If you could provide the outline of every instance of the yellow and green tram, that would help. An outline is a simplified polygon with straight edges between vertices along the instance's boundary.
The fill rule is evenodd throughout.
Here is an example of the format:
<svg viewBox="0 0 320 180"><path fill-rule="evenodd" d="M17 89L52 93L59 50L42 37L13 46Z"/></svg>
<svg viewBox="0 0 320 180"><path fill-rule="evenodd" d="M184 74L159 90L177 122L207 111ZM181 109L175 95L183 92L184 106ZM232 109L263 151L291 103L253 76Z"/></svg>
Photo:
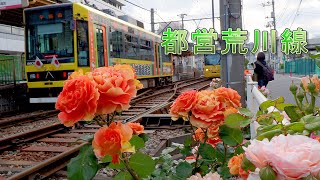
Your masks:
<svg viewBox="0 0 320 180"><path fill-rule="evenodd" d="M173 72L173 67L172 60L170 56L165 55L160 45L161 41L161 37L144 29L92 8L79 3L66 3L37 7L24 10L25 31L26 69L28 92L31 103L54 103L62 89L63 83L72 72L82 68L84 72L92 71L95 67L110 66L118 63L123 64L130 64L136 71L139 79L145 87L150 87L162 85L172 80Z"/></svg>
<svg viewBox="0 0 320 180"><path fill-rule="evenodd" d="M211 78L219 78L220 76L220 65L221 55L218 53L214 54L205 54L204 57L204 77Z"/></svg>

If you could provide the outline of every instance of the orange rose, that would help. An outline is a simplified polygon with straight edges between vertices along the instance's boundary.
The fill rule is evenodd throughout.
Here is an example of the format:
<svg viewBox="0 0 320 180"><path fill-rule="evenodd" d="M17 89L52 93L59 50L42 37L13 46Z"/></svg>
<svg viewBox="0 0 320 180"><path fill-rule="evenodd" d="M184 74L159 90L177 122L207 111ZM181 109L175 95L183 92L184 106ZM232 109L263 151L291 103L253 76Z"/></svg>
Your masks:
<svg viewBox="0 0 320 180"><path fill-rule="evenodd" d="M176 120L180 118L178 117L182 117L185 121L188 116L188 114L193 106L195 102L197 91L193 90L189 90L191 91L187 91L178 96L177 98L171 106L170 113L172 117L172 120Z"/></svg>
<svg viewBox="0 0 320 180"><path fill-rule="evenodd" d="M128 126L133 130L133 134L134 134L138 135L143 133L144 131L144 126L140 125L140 123L128 123Z"/></svg>
<svg viewBox="0 0 320 180"><path fill-rule="evenodd" d="M193 139L196 141L204 142L205 136L205 134L201 128L198 128L195 132L194 136L193 134Z"/></svg>
<svg viewBox="0 0 320 180"><path fill-rule="evenodd" d="M97 106L97 101L99 97L99 94L93 83L91 81L87 76L77 76L70 80L65 81L65 83L62 92L59 94L55 108L60 110L58 117L62 123L66 126L72 126L81 119L86 120L92 120L96 112Z"/></svg>
<svg viewBox="0 0 320 180"><path fill-rule="evenodd" d="M240 167L239 170L239 175L245 180L249 179L248 178L250 170L249 172L248 172L244 170Z"/></svg>
<svg viewBox="0 0 320 180"><path fill-rule="evenodd" d="M303 83L303 87L306 92L309 92L308 87L307 87L310 82L309 76L305 76L307 77L302 77L301 80L302 85Z"/></svg>
<svg viewBox="0 0 320 180"><path fill-rule="evenodd" d="M244 157L243 154L239 154L241 155L234 156L229 160L228 164L229 170L230 168L230 173L234 175L238 175L239 173L239 171L241 167L242 161Z"/></svg>
<svg viewBox="0 0 320 180"><path fill-rule="evenodd" d="M133 80L135 85L136 85L136 89L138 90L143 88L143 86L137 78L135 69L131 66L126 64L118 64L114 66L114 69L117 70L121 71L126 75L124 76L128 78L126 79L131 79Z"/></svg>
<svg viewBox="0 0 320 180"><path fill-rule="evenodd" d="M136 86L134 79L127 79L131 77L126 77L127 73L124 73L124 71L117 70L112 67L102 67L96 69L91 73L88 74L89 78L93 80L99 90L100 96L98 101L97 114L107 114L115 112L113 111L118 111L127 110L130 106L129 104L132 97L136 96L137 91Z"/></svg>
<svg viewBox="0 0 320 180"><path fill-rule="evenodd" d="M224 112L224 116L225 118L231 114L234 114L238 112L239 111L235 108L231 107L230 108L226 108Z"/></svg>
<svg viewBox="0 0 320 180"><path fill-rule="evenodd" d="M207 133L208 138L216 138L219 134L219 126L223 124L222 120L221 123L217 125L213 124L208 128Z"/></svg>
<svg viewBox="0 0 320 180"><path fill-rule="evenodd" d="M132 129L127 125L120 123L112 123L107 127L103 127L101 128L95 133L94 138L92 144L96 156L100 158L105 156L108 155L112 156L112 162L115 163L119 163L119 155L123 152L132 152L132 148L129 142L129 141L132 137Z"/></svg>
<svg viewBox="0 0 320 180"><path fill-rule="evenodd" d="M213 138L208 138L207 143L213 146L214 148L218 143L222 142L222 141L218 135L217 137Z"/></svg>
<svg viewBox="0 0 320 180"><path fill-rule="evenodd" d="M74 71L68 78L68 80L73 79L80 76L83 76L84 74L82 69L77 70L79 71Z"/></svg>
<svg viewBox="0 0 320 180"><path fill-rule="evenodd" d="M224 103L226 108L231 107L236 108L241 107L241 102L240 104L241 97L238 93L238 92L230 88L221 87L219 88L214 90L215 95L217 96L220 102Z"/></svg>
<svg viewBox="0 0 320 180"><path fill-rule="evenodd" d="M196 101L191 111L192 111L192 115L190 119L190 123L194 126L204 128L208 128L210 125L215 124L219 124L224 120L224 116L223 113L224 109L223 105L225 104L220 103L216 97L213 91L205 90L206 91L201 91L197 93L196 97Z"/></svg>
<svg viewBox="0 0 320 180"><path fill-rule="evenodd" d="M315 74L314 76L313 74L313 78L312 76L311 81L315 84L316 88L315 87L315 92L319 92L320 88L320 81L318 77L319 76Z"/></svg>

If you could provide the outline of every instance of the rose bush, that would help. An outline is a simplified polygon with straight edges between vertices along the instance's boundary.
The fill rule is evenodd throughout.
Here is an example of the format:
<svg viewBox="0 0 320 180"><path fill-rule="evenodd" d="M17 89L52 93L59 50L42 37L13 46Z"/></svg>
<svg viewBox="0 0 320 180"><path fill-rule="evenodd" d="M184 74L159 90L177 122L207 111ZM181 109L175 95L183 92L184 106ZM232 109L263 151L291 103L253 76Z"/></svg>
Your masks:
<svg viewBox="0 0 320 180"><path fill-rule="evenodd" d="M232 88L216 87L219 83L215 82L216 89L199 91L192 90L182 93L171 105L170 113L173 120L183 119L185 121L190 121L191 126L184 131L191 133L192 140L186 139L185 144L167 148L159 157L152 158L138 151L143 147L148 138L144 133L144 127L138 123L123 124L119 122L113 122L114 115L128 108L131 100L142 86L138 80L132 67L128 65L116 65L112 67L97 68L93 72L85 74L81 71L73 73L65 83L64 88L55 107L61 111L58 116L63 124L70 126L81 120L94 120L102 127L94 134L91 145L85 145L76 158L72 159L68 166L68 175L70 179L91 179L101 167L117 169L115 179L225 179L233 178L252 179L315 179L320 178L320 145L319 140L320 120L319 116L320 108L315 105L315 100L320 90L318 77L303 78L300 89L293 84L290 89L298 105L284 104L284 98L280 97L274 100L267 100L261 104L255 118L249 110L241 108L240 95ZM256 137L250 137L249 126L254 120L258 125ZM169 154L178 150L185 157L177 161ZM276 107L280 111L274 111ZM250 141L245 139L255 139Z"/></svg>

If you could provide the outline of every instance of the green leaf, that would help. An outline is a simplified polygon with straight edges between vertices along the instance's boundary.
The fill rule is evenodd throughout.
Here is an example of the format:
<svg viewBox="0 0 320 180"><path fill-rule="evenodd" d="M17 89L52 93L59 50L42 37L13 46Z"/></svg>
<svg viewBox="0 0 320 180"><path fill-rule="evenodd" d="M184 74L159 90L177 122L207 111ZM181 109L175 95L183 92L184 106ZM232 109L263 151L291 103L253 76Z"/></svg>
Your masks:
<svg viewBox="0 0 320 180"><path fill-rule="evenodd" d="M262 103L261 103L259 107L263 110L265 111L270 107L275 105L275 104L272 100L268 100L266 101Z"/></svg>
<svg viewBox="0 0 320 180"><path fill-rule="evenodd" d="M242 147L243 146L240 146L235 149L235 154L240 154L245 152Z"/></svg>
<svg viewBox="0 0 320 180"><path fill-rule="evenodd" d="M258 136L259 135L261 134L272 130L280 129L284 126L281 124L276 124L278 125L273 124L272 125L264 126L262 126L258 127L257 132Z"/></svg>
<svg viewBox="0 0 320 180"><path fill-rule="evenodd" d="M109 155L107 155L101 159L101 162L104 163L111 162L112 161L112 157Z"/></svg>
<svg viewBox="0 0 320 180"><path fill-rule="evenodd" d="M202 176L206 175L209 171L209 167L206 165L201 165L200 168L201 175L204 175Z"/></svg>
<svg viewBox="0 0 320 180"><path fill-rule="evenodd" d="M256 116L259 116L263 114L263 112L259 110L258 112L257 110Z"/></svg>
<svg viewBox="0 0 320 180"><path fill-rule="evenodd" d="M227 165L222 165L224 166L220 166L217 170L218 170L218 174L220 174L221 175L223 179L229 179L232 175L231 176L230 171Z"/></svg>
<svg viewBox="0 0 320 180"><path fill-rule="evenodd" d="M284 108L288 106L295 106L292 104L280 103L282 104L276 104L276 106L275 106L278 110L283 111L284 111Z"/></svg>
<svg viewBox="0 0 320 180"><path fill-rule="evenodd" d="M240 127L244 127L248 126L251 122L251 119L247 118L249 119L246 119L240 122Z"/></svg>
<svg viewBox="0 0 320 180"><path fill-rule="evenodd" d="M143 148L145 144L143 139L136 135L133 135L129 142L130 142L130 144L134 146L136 150Z"/></svg>
<svg viewBox="0 0 320 180"><path fill-rule="evenodd" d="M68 173L68 179L73 180L80 180L78 179L85 180L90 180L94 177L98 170L98 161L95 155L94 154L93 149L91 145L84 145L80 150L79 155L76 157L71 159L71 160L68 164L67 175Z"/></svg>
<svg viewBox="0 0 320 180"><path fill-rule="evenodd" d="M308 55L309 55L310 58L312 58L312 59L317 59L320 58L320 54L311 54L310 52ZM318 61L315 62L317 63ZM317 64L317 65L319 65ZM320 67L318 66L318 67Z"/></svg>
<svg viewBox="0 0 320 180"><path fill-rule="evenodd" d="M116 175L113 179L116 180L133 180L134 179L129 172L120 172L120 173Z"/></svg>
<svg viewBox="0 0 320 180"><path fill-rule="evenodd" d="M181 162L177 165L176 170L176 175L180 177L181 178L186 178L190 176L191 176L192 172L192 168L191 164L190 164L187 162Z"/></svg>
<svg viewBox="0 0 320 180"><path fill-rule="evenodd" d="M305 123L303 122L294 122L285 126L285 129L292 130L295 132L303 132L305 128Z"/></svg>
<svg viewBox="0 0 320 180"><path fill-rule="evenodd" d="M291 123L292 122L298 121L301 117L301 114L296 112L299 112L299 110L297 106L288 106L284 108L284 109L286 113L289 117L291 119Z"/></svg>
<svg viewBox="0 0 320 180"><path fill-rule="evenodd" d="M184 146L191 146L193 142L193 140L189 137L187 138L186 139L184 143Z"/></svg>
<svg viewBox="0 0 320 180"><path fill-rule="evenodd" d="M256 168L254 164L252 164L245 156L242 162L241 167L241 168L245 170L246 171L251 170L249 171L254 172Z"/></svg>
<svg viewBox="0 0 320 180"><path fill-rule="evenodd" d="M269 114L264 114L257 117L256 121L261 125L270 125L272 124L274 119L271 113L267 113Z"/></svg>
<svg viewBox="0 0 320 180"><path fill-rule="evenodd" d="M240 123L246 119L245 117L239 114L231 114L228 116L227 117L225 121L225 124L229 127L234 128L238 128L240 127Z"/></svg>
<svg viewBox="0 0 320 180"><path fill-rule="evenodd" d="M276 174L272 168L268 165L268 166L265 167L260 170L259 175L261 179L262 180L276 180Z"/></svg>
<svg viewBox="0 0 320 180"><path fill-rule="evenodd" d="M320 121L320 117L314 116L312 114L308 114L310 115L307 115L301 118L301 122L302 121L308 124L313 123Z"/></svg>
<svg viewBox="0 0 320 180"><path fill-rule="evenodd" d="M199 153L203 159L214 160L216 157L216 150L210 145L205 143L201 143L199 147Z"/></svg>
<svg viewBox="0 0 320 180"><path fill-rule="evenodd" d="M240 113L248 117L252 118L253 116L252 112L249 110L245 108L240 108L239 111Z"/></svg>
<svg viewBox="0 0 320 180"><path fill-rule="evenodd" d="M155 167L155 161L149 156L139 152L133 154L130 158L129 162L130 166L140 177L145 178L143 177L148 177L154 171Z"/></svg>
<svg viewBox="0 0 320 180"><path fill-rule="evenodd" d="M139 137L143 139L145 143L146 142L148 141L148 135L144 133L143 134L139 134Z"/></svg>
<svg viewBox="0 0 320 180"><path fill-rule="evenodd" d="M225 161L224 155L225 149L224 145L222 144L224 143L218 143L215 148L215 155L218 161L219 162L220 162L224 163ZM231 155L229 153L227 150L227 157Z"/></svg>
<svg viewBox="0 0 320 180"><path fill-rule="evenodd" d="M219 135L221 139L222 139L224 143L231 146L235 146L243 142L243 135L240 129L232 128L229 127L225 125L221 125L219 129Z"/></svg>
<svg viewBox="0 0 320 180"><path fill-rule="evenodd" d="M305 129L311 131L311 132L320 130L320 121L319 121L317 122L316 122L308 124L305 125Z"/></svg>
<svg viewBox="0 0 320 180"><path fill-rule="evenodd" d="M275 103L276 104L281 104L285 102L285 100L283 96L278 97L277 99L273 100Z"/></svg>
<svg viewBox="0 0 320 180"><path fill-rule="evenodd" d="M282 134L282 130L278 129L274 129L276 130L273 130L262 133L255 138L258 140L262 140L266 138L270 139L268 140L272 139L272 137Z"/></svg>
<svg viewBox="0 0 320 180"><path fill-rule="evenodd" d="M281 113L277 111L275 111L271 113L274 119L278 122L282 122L283 118L284 118L282 114L281 116Z"/></svg>
<svg viewBox="0 0 320 180"><path fill-rule="evenodd" d="M112 169L125 169L126 168L123 162L121 160L120 163L115 163L117 164L110 163L108 167Z"/></svg>
<svg viewBox="0 0 320 180"><path fill-rule="evenodd" d="M316 44L315 48L317 52L320 52L320 46L317 46Z"/></svg>
<svg viewBox="0 0 320 180"><path fill-rule="evenodd" d="M181 154L182 154L186 156L188 156L192 154L191 151L192 150L190 146L185 146L180 150Z"/></svg>

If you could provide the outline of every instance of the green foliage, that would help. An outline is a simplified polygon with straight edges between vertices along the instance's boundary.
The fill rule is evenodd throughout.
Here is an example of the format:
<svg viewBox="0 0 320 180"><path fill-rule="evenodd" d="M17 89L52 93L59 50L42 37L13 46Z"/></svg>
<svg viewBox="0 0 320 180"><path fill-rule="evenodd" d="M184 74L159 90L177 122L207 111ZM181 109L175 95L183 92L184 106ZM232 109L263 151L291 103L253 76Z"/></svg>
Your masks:
<svg viewBox="0 0 320 180"><path fill-rule="evenodd" d="M129 172L121 172L115 176L114 179L115 180L133 180L134 179Z"/></svg>
<svg viewBox="0 0 320 180"><path fill-rule="evenodd" d="M136 150L143 148L145 145L145 143L143 139L136 135L133 135L131 139L130 140L130 144L134 146Z"/></svg>
<svg viewBox="0 0 320 180"><path fill-rule="evenodd" d="M91 180L95 175L99 168L98 161L94 154L93 149L91 145L84 145L80 150L78 157L72 158L67 167L68 167L67 171L68 177L71 180Z"/></svg>
<svg viewBox="0 0 320 180"><path fill-rule="evenodd" d="M246 117L239 114L231 114L225 119L225 123L228 127L235 128L245 127L250 124L251 120L250 118L246 118Z"/></svg>
<svg viewBox="0 0 320 180"><path fill-rule="evenodd" d="M251 111L245 108L239 108L239 112L244 115L251 118L253 117L253 115Z"/></svg>
<svg viewBox="0 0 320 180"><path fill-rule="evenodd" d="M248 159L244 157L243 162L242 160L241 168L246 171L251 170L249 171L254 172L256 168L254 165L254 164L251 163Z"/></svg>
<svg viewBox="0 0 320 180"><path fill-rule="evenodd" d="M243 135L240 129L235 128L231 128L226 125L221 125L219 129L219 135L223 142L228 145L231 146L235 146L243 142Z"/></svg>
<svg viewBox="0 0 320 180"><path fill-rule="evenodd" d="M114 169L125 169L126 168L124 163L121 161L119 162L121 163L115 163L117 164L110 163L108 167Z"/></svg>
<svg viewBox="0 0 320 180"><path fill-rule="evenodd" d="M130 167L136 172L139 177L148 177L154 171L155 167L155 161L149 156L139 152L138 152L134 154L130 157L129 163Z"/></svg>
<svg viewBox="0 0 320 180"><path fill-rule="evenodd" d="M276 174L272 168L273 167L270 167L269 165L265 167L260 170L259 175L261 179L262 180L276 180Z"/></svg>
<svg viewBox="0 0 320 180"><path fill-rule="evenodd" d="M112 157L109 155L107 155L101 159L101 162L104 163L111 162L112 161Z"/></svg>
<svg viewBox="0 0 320 180"><path fill-rule="evenodd" d="M192 164L190 164L187 162L182 162L178 164L176 168L176 175L180 178L184 179L190 176L191 176L192 172L192 168L193 169L191 165Z"/></svg>

